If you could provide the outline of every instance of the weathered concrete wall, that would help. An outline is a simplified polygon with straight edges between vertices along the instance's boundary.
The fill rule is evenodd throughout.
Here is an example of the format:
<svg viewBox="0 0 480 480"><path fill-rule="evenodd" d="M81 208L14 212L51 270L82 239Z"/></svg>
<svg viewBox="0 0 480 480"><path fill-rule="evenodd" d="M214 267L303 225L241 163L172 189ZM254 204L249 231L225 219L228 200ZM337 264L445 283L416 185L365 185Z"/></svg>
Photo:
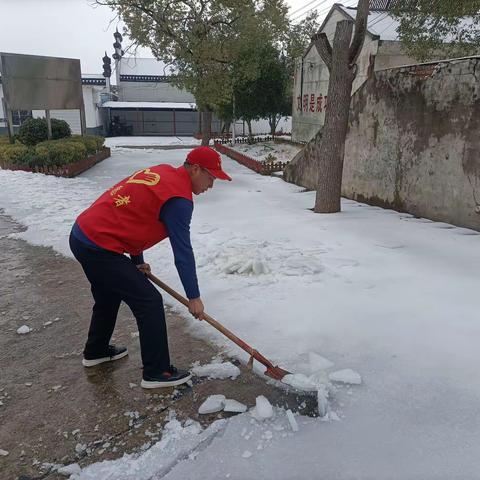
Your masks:
<svg viewBox="0 0 480 480"><path fill-rule="evenodd" d="M379 43L377 52L374 61L374 70L377 71L408 65L412 65L417 63L419 61L409 56L403 50L401 42L397 41L388 41L380 40ZM429 59L433 61L437 59Z"/></svg>
<svg viewBox="0 0 480 480"><path fill-rule="evenodd" d="M419 216L480 230L480 214L476 213L480 203L480 57L433 64L419 65L376 72L353 97L345 153L343 176L343 195L353 199L409 212ZM306 161L298 155L285 170L284 179L312 189L316 188L316 166L314 160Z"/></svg>
<svg viewBox="0 0 480 480"><path fill-rule="evenodd" d="M350 126L346 144L343 180L343 193L347 197L393 207L420 216L480 230L480 215L474 212L480 201L480 57L435 64L414 66L378 72L353 96L350 120Z"/></svg>

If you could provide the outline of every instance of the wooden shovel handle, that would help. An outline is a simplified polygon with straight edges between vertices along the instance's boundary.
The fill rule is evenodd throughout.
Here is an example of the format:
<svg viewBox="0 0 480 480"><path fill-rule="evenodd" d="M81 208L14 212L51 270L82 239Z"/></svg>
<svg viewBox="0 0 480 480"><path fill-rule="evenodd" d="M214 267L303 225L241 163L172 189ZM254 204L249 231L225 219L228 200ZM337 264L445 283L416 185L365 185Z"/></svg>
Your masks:
<svg viewBox="0 0 480 480"><path fill-rule="evenodd" d="M209 315L204 312L204 320L206 321L248 353L268 368L274 368L273 364L256 350L254 349ZM147 276L153 283L157 285L177 300L188 308L189 304L188 300L151 273L147 274Z"/></svg>

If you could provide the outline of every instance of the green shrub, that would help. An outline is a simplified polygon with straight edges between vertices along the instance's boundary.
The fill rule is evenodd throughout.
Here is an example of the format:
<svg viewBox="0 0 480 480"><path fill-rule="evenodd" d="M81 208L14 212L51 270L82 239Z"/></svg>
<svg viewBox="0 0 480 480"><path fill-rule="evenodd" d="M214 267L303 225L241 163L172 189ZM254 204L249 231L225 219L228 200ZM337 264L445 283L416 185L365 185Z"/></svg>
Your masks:
<svg viewBox="0 0 480 480"><path fill-rule="evenodd" d="M18 144L0 144L0 160L2 164L11 164L24 165L29 152L29 148L24 145Z"/></svg>
<svg viewBox="0 0 480 480"><path fill-rule="evenodd" d="M52 135L52 139L59 139L66 138L71 136L71 130L70 126L66 121L53 118L51 120Z"/></svg>
<svg viewBox="0 0 480 480"><path fill-rule="evenodd" d="M59 140L55 141L43 142L35 147L35 155L39 165L52 166L60 166L76 162L87 157L87 149L82 143L63 140Z"/></svg>
<svg viewBox="0 0 480 480"><path fill-rule="evenodd" d="M29 118L21 125L17 137L20 142L28 146L33 146L48 139L48 133L47 122L45 118ZM51 119L52 133L52 139L61 139L71 136L71 130L69 125L65 120Z"/></svg>
<svg viewBox="0 0 480 480"><path fill-rule="evenodd" d="M19 132L17 136L20 142L28 146L33 146L42 141L47 140L47 124L45 119L37 118L29 118L20 126Z"/></svg>
<svg viewBox="0 0 480 480"><path fill-rule="evenodd" d="M94 136L95 139L97 143L97 150L100 150L104 148L105 137L101 136Z"/></svg>
<svg viewBox="0 0 480 480"><path fill-rule="evenodd" d="M73 135L67 140L71 141L83 143L85 145L88 154L94 154L103 148L105 138L100 136L87 135L85 136L77 135Z"/></svg>

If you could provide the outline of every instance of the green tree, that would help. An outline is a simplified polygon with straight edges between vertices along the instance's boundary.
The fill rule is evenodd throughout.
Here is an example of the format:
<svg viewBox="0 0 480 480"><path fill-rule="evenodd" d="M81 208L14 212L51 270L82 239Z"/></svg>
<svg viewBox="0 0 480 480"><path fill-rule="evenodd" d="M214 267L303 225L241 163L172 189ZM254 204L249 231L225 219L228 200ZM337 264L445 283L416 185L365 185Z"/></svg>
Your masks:
<svg viewBox="0 0 480 480"><path fill-rule="evenodd" d="M288 24L286 16L287 8L282 0L97 0L96 3L111 7L125 23L124 33L139 45L150 48L155 57L172 65L175 71L174 81L176 85L189 91L195 96L199 108L202 112L203 144L208 144L212 112L218 105L229 100L232 95L232 85L231 78L232 66L240 47L255 43L260 38L269 38L273 40L283 36Z"/></svg>
<svg viewBox="0 0 480 480"><path fill-rule="evenodd" d="M480 0L411 0L406 2L396 1L392 12L400 23L399 30L400 39L410 55L422 61L440 57L451 58L476 54L480 51Z"/></svg>
<svg viewBox="0 0 480 480"><path fill-rule="evenodd" d="M247 122L250 139L252 136L251 121L260 118L268 119L272 135L274 135L276 127L281 116L291 114L292 95L290 78L285 59L277 48L268 43L244 49L239 56L233 71L233 87L235 102L235 114Z"/></svg>
<svg viewBox="0 0 480 480"><path fill-rule="evenodd" d="M318 12L315 10L298 23L290 23L288 33L283 41L286 59L289 72L293 75L296 59L303 56L308 46L310 45L312 36L319 31L320 24L318 18Z"/></svg>

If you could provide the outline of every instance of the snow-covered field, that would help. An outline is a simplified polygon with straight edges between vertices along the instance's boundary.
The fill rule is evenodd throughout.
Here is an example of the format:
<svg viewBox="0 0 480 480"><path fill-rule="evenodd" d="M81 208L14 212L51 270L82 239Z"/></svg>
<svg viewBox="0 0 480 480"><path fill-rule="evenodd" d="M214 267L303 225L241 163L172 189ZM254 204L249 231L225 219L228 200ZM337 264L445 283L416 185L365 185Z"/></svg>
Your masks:
<svg viewBox="0 0 480 480"><path fill-rule="evenodd" d="M260 176L224 157L225 170L233 176L233 182L217 182L213 190L197 198L192 226L192 242L196 253L200 288L207 311L274 362L293 372L311 375L329 391L328 415L323 419L296 417L299 431L294 431L285 411L275 408L273 417L258 421L249 412L215 424L203 432L197 423L179 424L172 415L161 442L140 457L130 456L116 462L94 465L71 478L80 479L190 479L251 478L274 479L480 479L480 381L478 373L480 327L478 293L480 286L480 237L475 232L345 200L340 214L319 216L311 212L315 196L277 178ZM0 206L29 229L17 235L35 244L48 245L69 256L67 238L74 218L104 190L137 169L156 163L182 164L188 150L131 150L117 147L108 158L78 178L68 179L0 170ZM181 291L168 241L145 253L157 276ZM245 362L246 356L206 324L191 319L192 331L210 338ZM350 368L362 375L360 386L329 382L327 373Z"/></svg>
<svg viewBox="0 0 480 480"><path fill-rule="evenodd" d="M261 161L271 160L277 162L288 162L292 160L296 154L300 151L301 147L289 144L279 143L274 143L272 140L267 142L256 143L251 145L247 144L236 144L234 150L238 151L256 160Z"/></svg>
<svg viewBox="0 0 480 480"><path fill-rule="evenodd" d="M174 136L170 137L152 136L126 136L124 137L112 137L106 138L105 145L109 147L124 146L179 146L184 145L188 146L195 145L200 145L201 141L193 137L180 137Z"/></svg>

